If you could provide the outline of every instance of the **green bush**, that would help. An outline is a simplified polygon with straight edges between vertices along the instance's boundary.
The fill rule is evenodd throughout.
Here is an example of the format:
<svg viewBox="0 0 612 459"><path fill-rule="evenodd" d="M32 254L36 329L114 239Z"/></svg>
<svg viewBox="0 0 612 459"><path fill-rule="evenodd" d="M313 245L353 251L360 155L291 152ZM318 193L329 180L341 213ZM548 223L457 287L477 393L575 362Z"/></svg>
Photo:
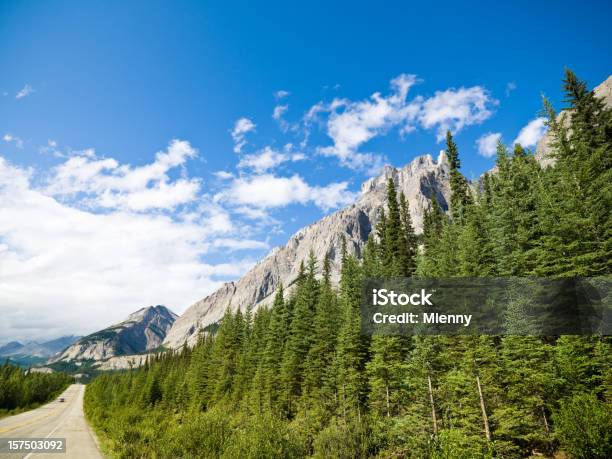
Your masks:
<svg viewBox="0 0 612 459"><path fill-rule="evenodd" d="M553 416L556 427L556 434L563 448L573 457L577 459L587 459L608 458L612 457L612 411L610 406L600 401L593 394L579 394L561 401L559 409Z"/></svg>
<svg viewBox="0 0 612 459"><path fill-rule="evenodd" d="M187 421L182 424L175 424L166 435L167 439L160 449L165 457L220 457L232 434L232 428L230 424L230 417L225 413L214 409L207 412L201 412L188 417Z"/></svg>
<svg viewBox="0 0 612 459"><path fill-rule="evenodd" d="M485 458L492 457L483 438L471 436L459 429L447 429L440 432L436 449L432 455L432 459L464 459Z"/></svg>
<svg viewBox="0 0 612 459"><path fill-rule="evenodd" d="M287 423L269 415L248 417L234 432L221 457L229 459L239 458L250 459L283 458L292 458L303 457L307 454L303 446L303 442L299 435L289 428Z"/></svg>
<svg viewBox="0 0 612 459"><path fill-rule="evenodd" d="M314 440L313 445L315 458L331 458L346 459L358 457L366 457L370 456L374 448L374 444L371 431L366 423L355 420L350 420L346 422L340 421L334 422L325 428L321 430Z"/></svg>

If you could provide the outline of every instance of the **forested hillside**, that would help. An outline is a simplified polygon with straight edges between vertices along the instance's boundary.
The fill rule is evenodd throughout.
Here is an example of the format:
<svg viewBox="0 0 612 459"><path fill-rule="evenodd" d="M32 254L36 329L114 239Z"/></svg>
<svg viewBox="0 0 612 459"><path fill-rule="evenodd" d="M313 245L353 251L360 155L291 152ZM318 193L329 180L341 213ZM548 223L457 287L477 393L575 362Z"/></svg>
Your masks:
<svg viewBox="0 0 612 459"><path fill-rule="evenodd" d="M371 337L360 335L360 299L363 277L388 276L453 277L486 276L609 276L612 268L612 113L568 70L563 82L572 123L559 122L550 104L544 102L554 139L555 167L541 168L531 152L518 145L509 153L503 144L498 145L496 173L485 176L477 187L471 187L460 172L460 158L451 134L447 134L447 150L451 166L451 216L445 215L435 203L426 216L422 241L414 234L406 200L389 180L387 205L361 259L344 255L339 289L331 288L327 260L314 257L301 271L294 294L286 297L279 288L272 308L226 314L216 334L203 335L195 348L162 355L138 370L98 377L87 387L85 411L111 453L120 457L312 457L509 458L562 454L577 458L612 458L612 358L610 338L599 336L504 337L487 336ZM322 279L315 277L317 263L323 265Z"/></svg>
<svg viewBox="0 0 612 459"><path fill-rule="evenodd" d="M74 379L64 373L37 373L28 371L5 362L0 368L0 416L8 413L13 414L20 411L33 408L50 401L61 393Z"/></svg>

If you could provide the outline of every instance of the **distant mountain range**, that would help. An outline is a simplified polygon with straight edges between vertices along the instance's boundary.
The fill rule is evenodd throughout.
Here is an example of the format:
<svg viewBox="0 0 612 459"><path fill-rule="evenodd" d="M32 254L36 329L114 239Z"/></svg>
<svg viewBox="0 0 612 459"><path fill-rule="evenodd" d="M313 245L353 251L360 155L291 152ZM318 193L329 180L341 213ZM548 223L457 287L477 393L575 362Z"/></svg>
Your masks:
<svg viewBox="0 0 612 459"><path fill-rule="evenodd" d="M168 331L178 316L167 308L161 305L142 308L131 314L122 322L76 340L59 354L50 359L48 363L83 361L101 361L120 356L144 353L158 348L164 340Z"/></svg>
<svg viewBox="0 0 612 459"><path fill-rule="evenodd" d="M44 342L29 341L24 343L13 341L6 344L0 347L0 359L3 360L7 359L16 364L23 366L35 365L44 362L53 356L59 353L78 340L80 336L70 335Z"/></svg>

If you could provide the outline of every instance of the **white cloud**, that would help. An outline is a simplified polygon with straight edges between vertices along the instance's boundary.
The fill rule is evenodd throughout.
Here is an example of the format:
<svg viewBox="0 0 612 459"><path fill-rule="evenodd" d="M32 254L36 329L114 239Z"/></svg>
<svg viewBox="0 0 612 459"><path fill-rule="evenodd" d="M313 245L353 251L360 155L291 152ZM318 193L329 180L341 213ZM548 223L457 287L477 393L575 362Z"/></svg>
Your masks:
<svg viewBox="0 0 612 459"><path fill-rule="evenodd" d="M328 105L317 104L308 111L306 118L311 121L318 113L326 111L330 113L327 123L327 133L333 141L333 145L319 150L323 155L338 157L344 166L356 169L360 169L370 166L379 162L379 156L371 153L359 153L358 148L375 137L398 125L407 125L415 119L419 111L419 103L407 103L406 99L409 89L418 81L415 75L402 74L391 81L392 93L386 97L377 92L368 99L356 102L343 99L335 99Z"/></svg>
<svg viewBox="0 0 612 459"><path fill-rule="evenodd" d="M258 173L264 172L277 166L289 160L288 155L276 151L267 146L266 148L260 152L255 154L246 155L242 157L237 167L242 169L247 168L252 169Z"/></svg>
<svg viewBox="0 0 612 459"><path fill-rule="evenodd" d="M16 99L20 99L28 96L34 92L34 90L29 84L25 84L25 85L20 91L19 90L15 96Z"/></svg>
<svg viewBox="0 0 612 459"><path fill-rule="evenodd" d="M24 141L20 138L8 133L1 138L6 142L9 143L14 143L17 148L22 149L24 145Z"/></svg>
<svg viewBox="0 0 612 459"><path fill-rule="evenodd" d="M297 203L302 204L312 203L325 211L351 203L356 198L356 194L349 191L347 182L333 183L326 186L312 186L306 183L303 178L296 174L290 177L281 177L270 174L258 175L238 178L233 181L230 187L215 196L215 202L226 202L237 207L244 206L260 209L278 208Z"/></svg>
<svg viewBox="0 0 612 459"><path fill-rule="evenodd" d="M263 241L260 241L248 239L236 240L238 239L216 239L212 245L216 248L220 248L232 250L253 250L255 249L260 250L264 249L266 250L270 248L269 244Z"/></svg>
<svg viewBox="0 0 612 459"><path fill-rule="evenodd" d="M235 176L231 173L226 171L217 171L213 173L214 176L221 180L226 180L231 179Z"/></svg>
<svg viewBox="0 0 612 459"><path fill-rule="evenodd" d="M435 128L438 143L443 140L448 130L456 134L467 126L480 123L489 118L492 114L491 106L497 104L496 100L492 98L487 90L479 86L467 88L451 89L443 91L436 91L434 96L424 102L419 118L421 125L425 128Z"/></svg>
<svg viewBox="0 0 612 459"><path fill-rule="evenodd" d="M289 131L298 132L300 128L299 123L291 123L284 119L284 114L288 111L289 107L288 103L283 105L275 105L272 116L273 119L278 122L280 128L283 133L287 133Z"/></svg>
<svg viewBox="0 0 612 459"><path fill-rule="evenodd" d="M213 203L203 205L194 217L185 219L157 213L142 214L120 209L97 213L58 201L44 189L35 186L34 171L12 165L0 157L0 315L0 338L5 339L31 339L50 338L73 333L85 334L100 329L120 320L138 308L152 304L165 304L178 313L219 286L221 279L240 276L253 265L253 260L241 258L235 262L230 259L220 264L212 264L203 260L210 249L240 250L249 249L267 249L267 243L252 240L232 239L233 228L226 212Z"/></svg>
<svg viewBox="0 0 612 459"><path fill-rule="evenodd" d="M478 138L476 142L478 153L483 156L488 158L494 156L496 152L498 142L500 141L502 136L501 133L487 133Z"/></svg>
<svg viewBox="0 0 612 459"><path fill-rule="evenodd" d="M234 141L234 153L241 153L246 143L245 135L248 133L255 130L256 126L250 119L243 117L236 121L232 130L231 135Z"/></svg>
<svg viewBox="0 0 612 459"><path fill-rule="evenodd" d="M376 171L382 164L383 159L381 155L371 152L360 152L361 147L374 138L387 133L391 128L398 127L401 136L416 130L417 126L427 129L435 129L438 142L443 140L447 130L456 133L470 125L481 123L492 115L492 107L498 103L487 90L479 86L438 91L430 99L418 96L411 100L407 99L409 90L419 81L415 75L402 74L391 81L391 94L384 96L377 92L367 99L360 101L353 101L337 98L328 104L320 102L311 107L303 118L307 138L309 126L321 118L323 114L329 113L325 126L327 134L333 141L333 145L317 149L322 154L339 158L341 165L356 169L368 169L372 172Z"/></svg>
<svg viewBox="0 0 612 459"><path fill-rule="evenodd" d="M47 188L48 193L55 196L68 196L83 193L87 196L87 202L90 206L117 209L126 209L136 211L144 211L150 209L173 209L179 205L188 203L194 200L200 190L200 180L184 178L171 180L168 175L169 170L184 165L187 159L197 156L197 151L186 141L173 140L166 151L158 152L153 163L138 167L132 167L128 165L120 165L114 158L98 158L93 150L87 150L71 157L56 168Z"/></svg>
<svg viewBox="0 0 612 459"><path fill-rule="evenodd" d="M290 105L286 104L284 105L278 105L274 107L272 118L278 121L280 121L281 120L284 113L288 110L289 106Z"/></svg>
<svg viewBox="0 0 612 459"><path fill-rule="evenodd" d="M517 84L514 82L512 81L507 83L505 91L506 97L509 97L512 91L513 91L517 88Z"/></svg>
<svg viewBox="0 0 612 459"><path fill-rule="evenodd" d="M305 159L305 155L302 153L290 153L291 145L289 144L289 148L282 152L277 151L268 146L257 153L243 156L237 166L240 169L251 169L257 173L261 173L274 168L285 162L292 161L299 161Z"/></svg>
<svg viewBox="0 0 612 459"><path fill-rule="evenodd" d="M326 211L348 205L354 202L360 193L350 192L347 188L349 183L345 182L340 182L338 183L333 183L322 187L316 186L310 188L310 200L318 207L324 211Z"/></svg>
<svg viewBox="0 0 612 459"><path fill-rule="evenodd" d="M110 191L104 193L98 198L97 202L100 206L108 208L122 208L137 211L141 211L151 209L174 209L176 206L190 202L194 199L200 187L198 180L184 180L180 179L171 184L164 182L160 182L151 188L145 188L131 192L126 193Z"/></svg>
<svg viewBox="0 0 612 459"><path fill-rule="evenodd" d="M331 90L336 91L340 89L341 89L342 86L338 83L337 83L333 85L325 85L321 88L326 91Z"/></svg>
<svg viewBox="0 0 612 459"><path fill-rule="evenodd" d="M235 213L250 220L256 221L262 227L276 226L280 226L281 222L270 215L266 209L260 208L251 207L246 205L240 205L232 209Z"/></svg>
<svg viewBox="0 0 612 459"><path fill-rule="evenodd" d="M290 92L285 90L279 90L274 93L274 98L278 100L288 97L290 94Z"/></svg>
<svg viewBox="0 0 612 459"><path fill-rule="evenodd" d="M70 156L65 154L59 149L59 145L57 141L49 138L46 145L40 146L38 150L40 154L46 154L51 155L57 158L65 158Z"/></svg>
<svg viewBox="0 0 612 459"><path fill-rule="evenodd" d="M535 119L531 121L525 126L521 129L517 137L513 142L513 145L517 143L524 147L532 147L536 145L539 140L543 137L546 132L547 128L546 123L546 118L541 117Z"/></svg>

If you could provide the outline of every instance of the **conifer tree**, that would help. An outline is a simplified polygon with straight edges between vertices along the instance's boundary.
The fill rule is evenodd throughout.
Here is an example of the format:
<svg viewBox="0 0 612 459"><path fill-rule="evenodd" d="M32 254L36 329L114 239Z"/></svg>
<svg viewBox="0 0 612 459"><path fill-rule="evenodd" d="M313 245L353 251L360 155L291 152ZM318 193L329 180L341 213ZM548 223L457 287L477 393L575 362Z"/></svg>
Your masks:
<svg viewBox="0 0 612 459"><path fill-rule="evenodd" d="M427 442L427 439L437 435L442 427L442 422L439 404L438 389L438 380L444 369L444 360L449 356L445 354L443 345L444 339L433 336L415 336L414 345L407 358L407 367L406 388L409 398L404 409L404 413L411 422L413 433L423 443Z"/></svg>
<svg viewBox="0 0 612 459"><path fill-rule="evenodd" d="M436 197L432 195L430 207L425 212L423 226L423 244L424 252L421 256L418 265L418 274L421 276L435 276L438 271L439 256L441 252L440 241L446 218L442 210Z"/></svg>
<svg viewBox="0 0 612 459"><path fill-rule="evenodd" d="M491 276L495 271L495 261L492 254L492 244L487 223L487 216L482 206L474 207L468 215L464 226L460 232L458 242L458 258L459 264L458 269L461 276L470 277L484 277Z"/></svg>
<svg viewBox="0 0 612 459"><path fill-rule="evenodd" d="M337 340L337 335L340 322L340 312L337 300L331 284L331 271L329 254L324 260L321 288L316 307L313 323L314 334L312 344L309 350L304 367L304 393L309 398L308 405L319 403L331 410L333 406L333 399L336 389L335 375L333 369L333 363Z"/></svg>
<svg viewBox="0 0 612 459"><path fill-rule="evenodd" d="M459 224L463 223L468 207L472 202L470 191L466 180L460 171L460 161L457 147L453 139L451 132L447 131L446 137L447 153L450 166L451 207L451 215L453 220Z"/></svg>
<svg viewBox="0 0 612 459"><path fill-rule="evenodd" d="M418 244L412 221L408 202L403 192L401 192L399 201L400 207L400 216L402 231L402 244L403 248L400 253L402 267L404 276L412 276L416 270L416 261L418 249Z"/></svg>
<svg viewBox="0 0 612 459"><path fill-rule="evenodd" d="M209 386L209 378L211 375L211 368L210 370L212 347L213 341L210 335L206 334L201 334L193 352L192 353L189 366L186 377L192 405L196 410L200 410L206 406L210 392Z"/></svg>
<svg viewBox="0 0 612 459"><path fill-rule="evenodd" d="M312 324L314 319L319 290L318 282L315 277L316 265L316 258L311 250L309 257L308 267L306 272L300 280L295 291L295 306L293 312L281 369L281 374L284 396L290 413L297 409L293 402L300 397L304 373L304 362L313 343L313 331Z"/></svg>
<svg viewBox="0 0 612 459"><path fill-rule="evenodd" d="M361 287L359 267L355 257L348 256L342 266L340 286L340 302L342 318L342 322L339 333L338 344L335 366L337 370L339 413L345 423L350 416L356 413L359 419L363 414L367 383L364 373L365 364L367 360L367 351L369 344L367 338L361 335L360 303L361 299Z"/></svg>
<svg viewBox="0 0 612 459"><path fill-rule="evenodd" d="M370 392L369 404L372 409L380 415L389 417L397 414L406 400L406 395L404 382L406 375L406 356L407 350L405 345L407 341L403 337L393 336L374 336L371 341L370 353L371 357L366 366Z"/></svg>
<svg viewBox="0 0 612 459"><path fill-rule="evenodd" d="M517 212L515 198L515 191L513 187L513 166L512 159L508 156L507 147L500 142L497 147L497 157L496 162L498 173L491 179L494 196L491 203L491 208L492 215L490 221L491 225L490 229L493 242L493 251L497 264L496 271L502 276L517 275L517 266L513 259L517 252Z"/></svg>
<svg viewBox="0 0 612 459"><path fill-rule="evenodd" d="M549 199L542 208L542 249L540 253L540 272L547 275L588 276L610 273L612 247L610 242L611 238L612 178L612 109L605 107L602 101L586 89L586 85L570 71L566 71L564 86L571 109L562 116L561 122L545 99L545 105L548 112L548 124L553 139L552 148L556 163L549 173L550 178L546 184Z"/></svg>
<svg viewBox="0 0 612 459"><path fill-rule="evenodd" d="M382 240L384 254L383 263L383 268L386 275L391 276L400 276L404 274L403 269L402 262L406 262L406 246L401 226L400 211L395 185L393 178L389 178L387 184L387 208L388 212L385 220L384 237Z"/></svg>
<svg viewBox="0 0 612 459"><path fill-rule="evenodd" d="M270 375L269 369L271 364L268 353L268 347L269 331L271 334L271 326L270 324L272 312L266 308L259 308L254 315L251 335L250 344L246 350L249 371L244 375L245 379L249 380L248 388L248 392L245 396L245 403L250 412L260 415L271 407L271 399L276 398L271 395L270 390L272 382L268 379ZM279 303L279 296L281 300L283 295L276 292L274 304L276 307ZM280 283L279 290L283 287Z"/></svg>
<svg viewBox="0 0 612 459"><path fill-rule="evenodd" d="M241 352L244 322L242 314L239 309L234 316L229 306L222 320L213 346L212 355L212 360L214 361L215 377L213 392L213 400L219 400L232 391Z"/></svg>
<svg viewBox="0 0 612 459"><path fill-rule="evenodd" d="M388 245L387 238L387 218L386 213L384 207L380 211L379 220L376 226L376 234L378 242L377 244L378 252L378 258L381 264L381 267L385 266L385 262L387 261L387 249ZM383 268L384 272L387 268ZM344 265L344 259L343 262Z"/></svg>
<svg viewBox="0 0 612 459"><path fill-rule="evenodd" d="M373 278L382 275L382 266L380 260L380 249L376 241L373 233L370 233L368 240L364 248L362 266L363 273L366 278Z"/></svg>
<svg viewBox="0 0 612 459"><path fill-rule="evenodd" d="M431 196L431 206L425 211L423 236L425 248L426 250L434 247L441 233L445 217L438 200L436 196Z"/></svg>
<svg viewBox="0 0 612 459"><path fill-rule="evenodd" d="M438 243L436 265L436 270L433 274L437 277L454 277L460 275L459 268L460 264L459 251L459 237L461 229L459 225L447 220L444 223L441 235Z"/></svg>
<svg viewBox="0 0 612 459"><path fill-rule="evenodd" d="M513 440L516 445L522 449L521 453L526 454L534 449L552 443L552 429L550 416L551 410L550 398L554 397L551 358L552 349L549 345L534 337L522 336L507 336L502 339L501 346L501 365L502 371L499 377L504 388L504 401L495 410L493 414L496 421L495 436L507 441Z"/></svg>
<svg viewBox="0 0 612 459"><path fill-rule="evenodd" d="M281 384L281 380L280 369L288 337L289 327L289 315L284 297L284 290L281 282L276 293L271 313L270 321L266 338L265 349L262 358L261 371L261 378L264 384L264 393L269 407L273 409L279 409L279 403Z"/></svg>

